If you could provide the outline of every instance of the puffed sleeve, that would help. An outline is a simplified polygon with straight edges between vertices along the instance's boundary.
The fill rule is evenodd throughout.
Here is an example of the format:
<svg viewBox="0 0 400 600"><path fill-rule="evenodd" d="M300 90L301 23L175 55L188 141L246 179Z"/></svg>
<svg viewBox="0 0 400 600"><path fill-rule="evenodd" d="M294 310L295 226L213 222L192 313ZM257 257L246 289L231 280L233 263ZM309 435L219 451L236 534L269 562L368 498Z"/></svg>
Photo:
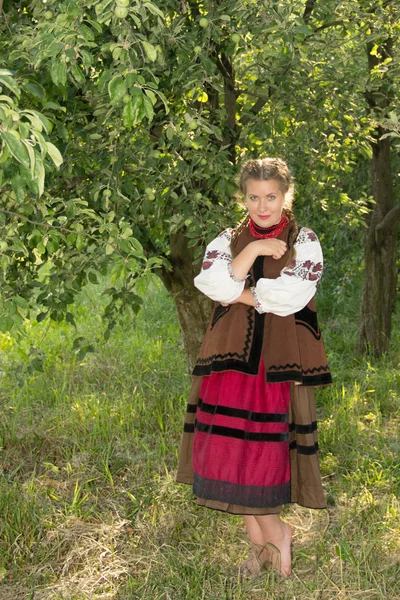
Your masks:
<svg viewBox="0 0 400 600"><path fill-rule="evenodd" d="M313 297L315 293L323 272L323 259L322 250L317 236L311 229L301 228L294 246L296 250L296 258L282 270L279 277L274 279L261 278L251 290L256 303L256 310L260 313L270 312L279 316L287 316L304 308Z"/></svg>
<svg viewBox="0 0 400 600"><path fill-rule="evenodd" d="M194 280L194 285L203 293L213 300L224 303L230 303L237 299L243 291L246 280L239 280L233 275L231 266L232 258L230 247L232 236L232 229L227 229L216 238L207 246L200 273Z"/></svg>

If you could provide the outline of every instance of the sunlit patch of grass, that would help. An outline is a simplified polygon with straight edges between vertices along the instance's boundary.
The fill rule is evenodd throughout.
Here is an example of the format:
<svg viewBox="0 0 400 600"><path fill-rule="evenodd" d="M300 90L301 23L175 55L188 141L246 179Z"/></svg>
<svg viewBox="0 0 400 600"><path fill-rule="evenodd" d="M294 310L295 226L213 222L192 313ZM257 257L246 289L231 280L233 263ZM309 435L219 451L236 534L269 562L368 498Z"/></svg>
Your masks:
<svg viewBox="0 0 400 600"><path fill-rule="evenodd" d="M142 313L135 319L124 317L107 342L102 341L101 297L89 289L76 309L77 331L68 325L27 323L28 338L17 342L8 336L0 337L1 388L0 395L0 513L5 516L0 525L0 600L86 600L112 598L116 600L224 600L337 600L400 600L400 563L399 446L400 346L394 334L390 356L367 360L354 353L355 325L350 307L341 321L336 310L331 320L325 315L325 336L335 384L317 393L322 473L329 504L328 511L313 511L295 506L286 507L284 516L294 527L294 576L284 581L269 570L256 580L240 582L236 570L249 551L241 518L197 507L188 486L176 485L174 478L189 381L176 315L171 300L156 282L151 282ZM96 352L79 361L72 345L75 335L82 335L96 345ZM43 358L43 372L28 370L32 343Z"/></svg>

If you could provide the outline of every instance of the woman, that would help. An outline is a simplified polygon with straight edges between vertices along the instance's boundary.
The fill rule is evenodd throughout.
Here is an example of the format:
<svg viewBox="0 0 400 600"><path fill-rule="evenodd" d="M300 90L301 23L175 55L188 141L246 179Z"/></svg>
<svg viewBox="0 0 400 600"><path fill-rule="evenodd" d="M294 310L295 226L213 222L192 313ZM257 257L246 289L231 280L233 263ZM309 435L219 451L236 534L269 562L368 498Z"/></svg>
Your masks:
<svg viewBox="0 0 400 600"><path fill-rule="evenodd" d="M249 558L240 568L243 575L256 575L268 562L284 576L291 573L291 527L279 518L282 504L293 502L312 508L326 507L319 470L315 407L313 387L330 384L331 378L317 319L313 297L322 274L323 261L321 248L316 234L307 228L299 229L291 209L294 189L293 179L285 162L281 159L265 158L245 162L240 175L240 187L249 214L235 230L226 229L207 247L201 272L195 279L195 286L217 303L196 363L183 435L177 479L181 482L191 483L199 504L210 508L243 515L252 548Z"/></svg>

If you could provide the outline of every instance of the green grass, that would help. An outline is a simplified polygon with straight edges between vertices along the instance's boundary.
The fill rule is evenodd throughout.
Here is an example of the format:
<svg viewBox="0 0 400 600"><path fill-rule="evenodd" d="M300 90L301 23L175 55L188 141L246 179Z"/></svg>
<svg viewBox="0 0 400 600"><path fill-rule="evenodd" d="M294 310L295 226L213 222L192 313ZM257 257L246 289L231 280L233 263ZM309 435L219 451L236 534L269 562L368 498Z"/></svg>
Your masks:
<svg viewBox="0 0 400 600"><path fill-rule="evenodd" d="M318 407L322 473L329 504L328 511L313 511L295 506L285 508L285 517L294 527L294 576L285 581L268 572L253 581L239 582L236 567L247 556L248 546L241 519L195 506L189 486L176 485L174 478L189 384L189 378L174 308L164 290L153 280L144 307L138 318L125 317L106 343L101 340L100 299L92 288L83 297L75 312L79 331L67 325L27 322L27 338L18 341L6 335L0 335L0 447L0 600L82 600L86 599L142 600L343 600L400 600L400 529L399 404L400 388L398 322L394 327L391 355L380 359L365 359L354 352L356 302L330 312L328 299L321 296L322 318L331 367L335 376L334 385L318 392ZM97 351L79 361L71 346L77 333L97 344ZM41 373L30 369L32 357L42 356L45 369Z"/></svg>

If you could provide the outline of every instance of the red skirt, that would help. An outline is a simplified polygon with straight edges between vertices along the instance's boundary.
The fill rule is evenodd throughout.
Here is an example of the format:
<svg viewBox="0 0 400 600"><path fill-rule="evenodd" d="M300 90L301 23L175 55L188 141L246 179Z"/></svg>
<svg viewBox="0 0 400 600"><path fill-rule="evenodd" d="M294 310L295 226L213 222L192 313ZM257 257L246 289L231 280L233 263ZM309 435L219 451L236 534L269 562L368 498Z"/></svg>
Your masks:
<svg viewBox="0 0 400 600"><path fill-rule="evenodd" d="M274 507L290 502L291 472L290 468L289 425L290 383L266 383L263 363L261 361L258 376L252 376L234 371L214 373L202 379L194 429L193 448L193 491L198 498L256 508Z"/></svg>

